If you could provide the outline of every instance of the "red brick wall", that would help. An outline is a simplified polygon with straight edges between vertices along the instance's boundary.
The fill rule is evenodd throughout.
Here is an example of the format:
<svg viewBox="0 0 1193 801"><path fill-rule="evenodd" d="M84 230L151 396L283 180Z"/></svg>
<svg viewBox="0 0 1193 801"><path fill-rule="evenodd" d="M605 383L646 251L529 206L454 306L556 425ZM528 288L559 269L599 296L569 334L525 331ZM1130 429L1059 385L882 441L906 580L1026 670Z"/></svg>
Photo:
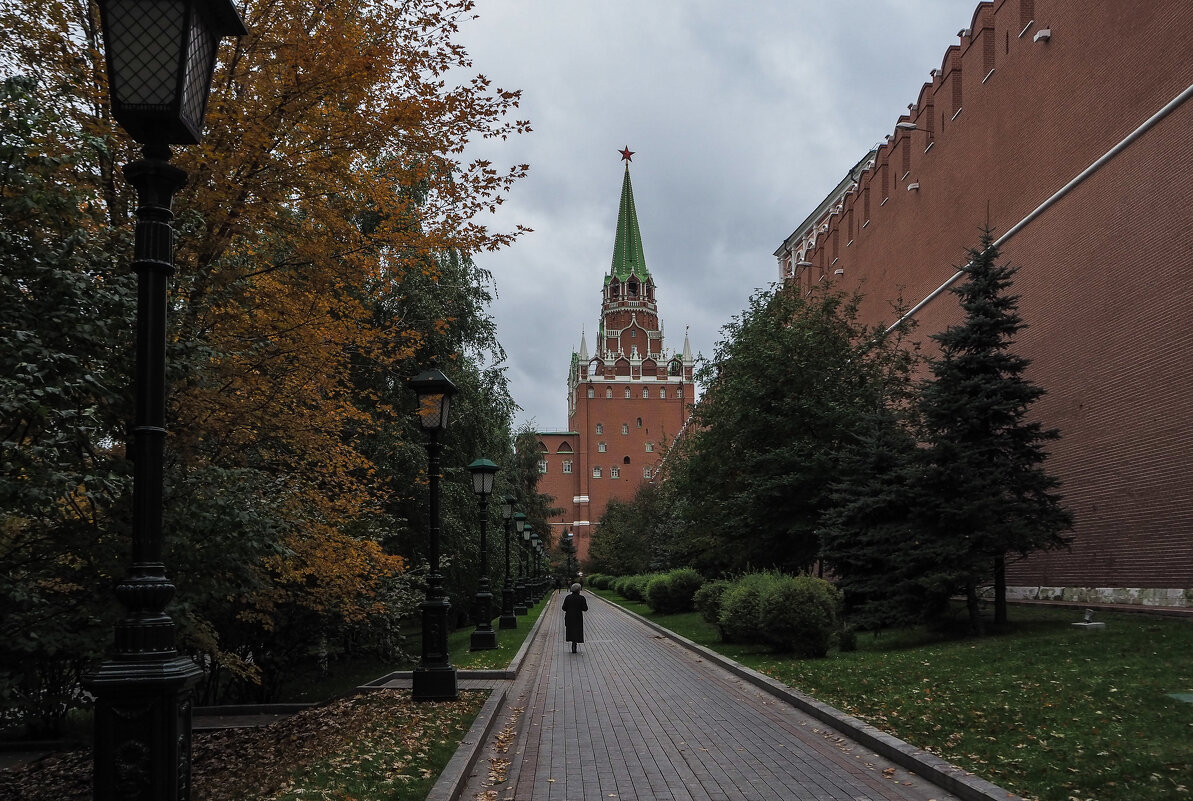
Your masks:
<svg viewBox="0 0 1193 801"><path fill-rule="evenodd" d="M684 397L678 397L679 383L649 378L644 380L618 383L580 383L577 391L576 410L570 421L573 434L551 433L539 435L546 448L547 472L540 480L540 491L552 495L563 513L551 521L556 536L566 527L573 532L580 562L586 561L591 533L611 499L630 500L644 479L643 467L656 468L665 449L678 434L686 417L693 390L691 383L682 386ZM568 455L556 452L562 442L567 442L576 453ZM562 473L562 462L569 459L573 462L572 475ZM573 498L587 495L588 503L574 503ZM601 467L601 478L593 477L593 467ZM589 385L593 388L594 398L586 397ZM612 468L619 469L620 477L612 478ZM606 398L605 388L611 389L613 398ZM603 434L595 433L598 423L603 427ZM653 451L646 451L647 442L653 443ZM643 389L649 391L649 398L642 398ZM662 399L659 394L664 388L668 396ZM607 446L603 453L598 449L602 442ZM624 397L627 386L632 397ZM588 521L588 525L575 525L579 521ZM623 423L628 433L622 434Z"/></svg>
<svg viewBox="0 0 1193 801"><path fill-rule="evenodd" d="M1050 393L1033 407L1033 415L1062 432L1048 465L1064 482L1063 493L1076 518L1072 552L1037 555L1010 568L1009 583L1024 586L1193 588L1193 146L1193 99L1188 100L1002 245L1003 258L1021 267L1014 286L1027 324L1016 347L1034 361L1029 375ZM970 35L946 51L940 72L921 92L910 118L931 133L895 130L825 233L806 259L816 265L797 279L806 287L823 275L866 292L865 314L872 321L894 319L888 304L900 295L910 306L950 279L986 219L1000 237L1193 83L1193 2L1167 0L1144 3L1090 3L1083 0L998 0L977 6ZM917 338L925 339L959 318L953 295L945 293L917 314ZM883 201L881 171L889 164L889 198ZM1049 41L1032 41L1045 25L1052 30ZM855 212L852 236L844 227L850 211ZM869 222L861 215L868 188ZM1022 36L1025 18L1036 21ZM831 251L840 230L836 261Z"/></svg>

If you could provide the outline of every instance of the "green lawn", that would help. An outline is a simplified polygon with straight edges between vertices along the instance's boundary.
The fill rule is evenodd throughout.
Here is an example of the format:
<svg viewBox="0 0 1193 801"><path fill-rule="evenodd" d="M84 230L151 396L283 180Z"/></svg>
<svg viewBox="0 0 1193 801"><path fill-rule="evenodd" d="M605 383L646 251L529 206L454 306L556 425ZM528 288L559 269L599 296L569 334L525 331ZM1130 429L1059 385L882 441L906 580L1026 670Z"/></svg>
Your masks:
<svg viewBox="0 0 1193 801"><path fill-rule="evenodd" d="M374 656L344 657L332 661L326 674L322 674L313 663L302 666L285 682L279 694L279 702L320 702L351 692L357 687L394 671L412 669L417 663L421 632L414 627L408 634L409 647L415 650L414 661L400 664L384 661ZM518 629L497 629L498 619L493 620L499 647L494 650L470 652L471 635L476 626L461 627L448 635L448 646L452 664L460 670L505 669L516 655L544 608L545 601L529 609L528 614L517 618Z"/></svg>
<svg viewBox="0 0 1193 801"><path fill-rule="evenodd" d="M517 654L550 599L550 595L545 599L529 609L526 615L517 617L517 629L497 629L498 619L493 619L492 624L497 632L498 648L494 650L470 651L471 636L476 626L465 627L457 630L449 635L448 647L452 664L459 669L475 670L488 669L505 669Z"/></svg>
<svg viewBox="0 0 1193 801"><path fill-rule="evenodd" d="M1107 628L1084 632L1070 625L1080 617L1074 608L1012 606L1009 630L982 638L946 639L918 629L858 636L858 650L819 660L802 660L773 655L760 648L721 644L714 629L694 614L658 616L643 605L602 594L678 633L851 714L1023 796L1048 801L1149 801L1193 798L1193 705L1168 694L1193 692L1193 622L1138 614L1099 613Z"/></svg>

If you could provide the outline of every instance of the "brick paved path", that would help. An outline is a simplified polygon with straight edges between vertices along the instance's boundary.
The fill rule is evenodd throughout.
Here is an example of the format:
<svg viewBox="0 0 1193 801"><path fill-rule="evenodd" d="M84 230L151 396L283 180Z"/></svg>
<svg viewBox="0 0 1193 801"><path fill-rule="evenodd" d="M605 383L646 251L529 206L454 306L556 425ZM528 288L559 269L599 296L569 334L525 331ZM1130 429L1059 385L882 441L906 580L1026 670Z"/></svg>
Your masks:
<svg viewBox="0 0 1193 801"><path fill-rule="evenodd" d="M585 623L587 641L576 655L562 639L562 616L557 595L510 693L510 702L460 798L530 801L591 801L614 799L697 801L751 801L767 799L808 799L949 801L955 797L845 739L820 723L663 637L587 592L590 607ZM503 768L508 759L505 781L489 787L487 777L492 767ZM512 744L502 752L498 743L513 734Z"/></svg>

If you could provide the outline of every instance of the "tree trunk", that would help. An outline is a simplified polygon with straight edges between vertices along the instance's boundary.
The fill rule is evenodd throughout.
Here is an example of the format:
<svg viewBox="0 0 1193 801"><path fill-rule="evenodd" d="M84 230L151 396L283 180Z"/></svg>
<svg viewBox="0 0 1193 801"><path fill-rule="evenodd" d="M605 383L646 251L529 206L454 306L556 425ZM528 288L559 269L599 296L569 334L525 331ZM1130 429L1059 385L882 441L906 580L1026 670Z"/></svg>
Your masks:
<svg viewBox="0 0 1193 801"><path fill-rule="evenodd" d="M994 622L998 625L1007 624L1006 580L1005 573L1005 557L1001 555L995 558L994 569Z"/></svg>
<svg viewBox="0 0 1193 801"><path fill-rule="evenodd" d="M984 630L980 613L976 581L969 579L966 584L966 599L971 627L971 631L978 636L983 636Z"/></svg>

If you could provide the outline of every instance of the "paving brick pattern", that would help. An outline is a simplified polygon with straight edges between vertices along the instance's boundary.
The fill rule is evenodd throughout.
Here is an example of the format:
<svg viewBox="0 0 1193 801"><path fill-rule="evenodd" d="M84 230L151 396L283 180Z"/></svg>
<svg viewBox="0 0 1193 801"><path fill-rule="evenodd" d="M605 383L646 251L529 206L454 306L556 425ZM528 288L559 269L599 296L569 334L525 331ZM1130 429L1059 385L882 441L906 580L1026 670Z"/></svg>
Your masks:
<svg viewBox="0 0 1193 801"><path fill-rule="evenodd" d="M590 801L616 799L695 801L753 801L757 799L925 800L948 801L956 797L889 763L820 723L663 637L590 594L585 626L587 640L574 655L562 638L562 614L551 609L510 693L517 728L515 740L506 753L495 754L490 742L461 797L470 801L478 797L532 801ZM490 756L510 760L505 782L486 787Z"/></svg>

